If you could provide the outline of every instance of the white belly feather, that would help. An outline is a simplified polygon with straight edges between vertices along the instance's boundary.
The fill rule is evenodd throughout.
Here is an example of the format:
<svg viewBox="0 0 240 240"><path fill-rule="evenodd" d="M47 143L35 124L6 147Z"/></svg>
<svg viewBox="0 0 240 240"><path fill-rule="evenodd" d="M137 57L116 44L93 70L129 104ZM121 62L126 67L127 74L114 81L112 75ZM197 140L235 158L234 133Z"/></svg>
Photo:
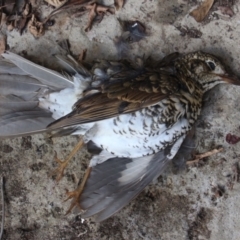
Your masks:
<svg viewBox="0 0 240 240"><path fill-rule="evenodd" d="M174 143L184 133L183 128L189 128L189 122L185 119L181 119L176 123L169 129L167 129L165 124L159 124L157 130L152 130L150 125L152 120L147 117L141 117L138 111L135 116L131 114L122 115L118 117L119 120L116 126L116 118L113 118L96 123L97 125L97 131L94 131L93 136L91 133L86 135L86 140L90 137L93 142L98 146L110 153L116 156L121 157L128 157L135 158L140 157L145 155L149 155L162 150L166 148L166 142L170 142ZM146 122L150 123L146 128ZM130 120L133 124L128 124Z"/></svg>

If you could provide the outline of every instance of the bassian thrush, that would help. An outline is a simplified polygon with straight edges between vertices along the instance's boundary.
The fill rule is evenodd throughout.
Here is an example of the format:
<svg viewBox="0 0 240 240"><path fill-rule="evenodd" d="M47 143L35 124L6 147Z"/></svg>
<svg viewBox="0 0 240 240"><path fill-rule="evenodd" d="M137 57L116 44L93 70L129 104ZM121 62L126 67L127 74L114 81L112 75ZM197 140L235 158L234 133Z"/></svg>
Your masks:
<svg viewBox="0 0 240 240"><path fill-rule="evenodd" d="M3 59L0 63L1 83L0 93L1 97L0 110L0 137L5 138L26 135L42 132L49 132L52 136L73 135L84 135L77 148L85 143L93 155L83 181L75 191L69 193L69 198L74 198L70 210L77 204L85 211L82 217L96 216L96 221L101 221L109 217L122 208L141 192L152 180L158 177L181 149L181 145L201 113L203 94L220 83L228 83L240 85L240 81L234 76L229 74L217 57L203 52L195 52L184 55L174 53L153 64L138 64L134 67L131 63L124 61L114 62L101 60L94 64L90 71L69 57L55 55L65 73L61 74L33 63L20 56L10 52L2 53ZM64 162L60 162L59 170L60 178L69 159ZM76 152L77 147L72 155Z"/></svg>

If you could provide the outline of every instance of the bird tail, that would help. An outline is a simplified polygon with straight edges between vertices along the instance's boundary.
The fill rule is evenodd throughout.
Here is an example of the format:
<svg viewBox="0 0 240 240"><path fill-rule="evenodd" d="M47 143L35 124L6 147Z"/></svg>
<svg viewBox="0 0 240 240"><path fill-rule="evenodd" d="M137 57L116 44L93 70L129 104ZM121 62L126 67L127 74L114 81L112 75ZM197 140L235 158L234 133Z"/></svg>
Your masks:
<svg viewBox="0 0 240 240"><path fill-rule="evenodd" d="M45 131L47 125L54 121L51 112L46 109L39 108L39 99L48 93L61 90L67 88L74 88L74 82L71 76L67 74L62 74L36 64L16 54L9 52L2 54L3 59L0 60L0 138L13 137L33 134ZM61 66L65 64L64 70L68 71L70 65L72 71L75 71L75 74L82 74L81 76L89 74L85 69L78 66L71 60L67 61L64 57L58 56L57 58L61 65Z"/></svg>

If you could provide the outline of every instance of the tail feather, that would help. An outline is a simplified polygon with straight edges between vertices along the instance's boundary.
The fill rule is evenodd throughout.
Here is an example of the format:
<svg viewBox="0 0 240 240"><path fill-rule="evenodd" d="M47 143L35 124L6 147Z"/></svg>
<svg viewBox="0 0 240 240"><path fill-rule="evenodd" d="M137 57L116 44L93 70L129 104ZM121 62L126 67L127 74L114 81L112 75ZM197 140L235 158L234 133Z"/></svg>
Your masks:
<svg viewBox="0 0 240 240"><path fill-rule="evenodd" d="M39 107L39 98L50 92L65 88L73 88L73 82L59 73L43 67L29 61L11 52L7 52L1 55L6 59L0 61L0 138L21 136L24 135L28 135L45 131L47 125L54 121L52 114L50 111L43 109Z"/></svg>
<svg viewBox="0 0 240 240"><path fill-rule="evenodd" d="M38 109L34 111L31 111L14 112L6 114L0 117L0 138L13 137L28 135L30 135L45 131L48 124L53 121L52 116L51 118L51 113L43 112L42 109Z"/></svg>
<svg viewBox="0 0 240 240"><path fill-rule="evenodd" d="M1 75L0 86L0 95L9 95L11 94L19 96L31 93L37 93L42 88L46 88L46 84L45 86L41 84L32 82L32 83L24 81L21 81L23 77L23 80L26 80L25 77L25 76L5 75Z"/></svg>
<svg viewBox="0 0 240 240"><path fill-rule="evenodd" d="M7 52L1 55L7 60L13 63L22 70L31 76L37 79L42 83L53 87L57 89L60 89L69 87L73 87L73 82L61 74L57 72L41 66L30 61L16 54L9 52Z"/></svg>
<svg viewBox="0 0 240 240"><path fill-rule="evenodd" d="M22 99L16 96L10 95L6 96L0 96L0 116L6 114L13 112L26 111L30 109L34 109L38 107L38 101L25 101Z"/></svg>

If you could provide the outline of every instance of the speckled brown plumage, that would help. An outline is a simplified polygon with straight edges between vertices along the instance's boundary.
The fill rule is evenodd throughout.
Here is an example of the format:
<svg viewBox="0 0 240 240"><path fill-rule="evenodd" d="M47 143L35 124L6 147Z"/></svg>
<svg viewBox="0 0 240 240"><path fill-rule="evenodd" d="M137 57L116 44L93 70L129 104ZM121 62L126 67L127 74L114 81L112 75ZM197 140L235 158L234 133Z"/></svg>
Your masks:
<svg viewBox="0 0 240 240"><path fill-rule="evenodd" d="M74 198L70 209L78 204L85 211L84 217L95 215L98 222L107 218L125 206L129 201L140 193L152 180L160 175L170 161L174 158L181 155L181 147L192 127L201 113L203 94L220 83L231 83L239 86L240 81L235 76L230 76L221 62L215 56L201 52L195 52L184 55L174 53L157 62L136 60L135 64L124 61L114 62L102 60L93 65L92 69L88 70L70 59L58 56L57 57L72 77L72 81L60 74L32 63L12 53L2 55L17 66L6 67L8 71L17 73L6 76L12 81L0 80L1 85L0 94L4 95L2 103L2 114L0 118L0 136L6 137L46 131L55 135L78 134L84 135L79 145L91 143L98 150L94 152L83 182L75 192L68 194ZM13 101L14 109L6 111L9 101ZM34 76L35 78L19 77L21 76ZM16 102L17 93L21 94ZM1 64L3 70L6 63ZM67 165L58 161L62 165Z"/></svg>

